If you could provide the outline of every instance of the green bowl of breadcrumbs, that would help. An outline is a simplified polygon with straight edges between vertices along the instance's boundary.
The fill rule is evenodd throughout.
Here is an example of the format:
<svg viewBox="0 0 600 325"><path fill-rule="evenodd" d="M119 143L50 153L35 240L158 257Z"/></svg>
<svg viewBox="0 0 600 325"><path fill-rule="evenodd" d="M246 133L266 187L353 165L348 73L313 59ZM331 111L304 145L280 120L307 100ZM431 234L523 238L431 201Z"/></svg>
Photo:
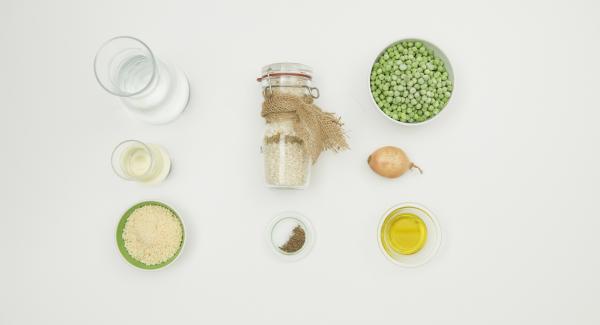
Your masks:
<svg viewBox="0 0 600 325"><path fill-rule="evenodd" d="M431 43L420 39L411 38L393 42L378 54L371 68L369 80L369 87L374 105L388 119L402 125L419 125L430 121L446 110L454 89L454 75L449 60L439 48Z"/></svg>
<svg viewBox="0 0 600 325"><path fill-rule="evenodd" d="M184 244L184 227L181 219L174 209L163 203L154 201L144 201L136 204L127 210L119 221L116 232L116 238L118 249L125 260L130 264L141 269L150 270L160 269L170 264L179 256Z"/></svg>

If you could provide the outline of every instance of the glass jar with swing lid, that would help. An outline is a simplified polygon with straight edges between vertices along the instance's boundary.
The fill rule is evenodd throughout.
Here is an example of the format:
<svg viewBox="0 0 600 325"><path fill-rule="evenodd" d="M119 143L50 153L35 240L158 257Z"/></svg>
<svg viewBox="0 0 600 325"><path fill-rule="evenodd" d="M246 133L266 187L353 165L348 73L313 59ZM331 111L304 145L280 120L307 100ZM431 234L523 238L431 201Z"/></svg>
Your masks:
<svg viewBox="0 0 600 325"><path fill-rule="evenodd" d="M266 186L280 188L293 188L302 189L307 187L309 183L312 162L304 138L300 135L297 127L299 116L295 111L289 109L286 105L293 105L293 99L303 100L307 97L314 99L319 98L319 91L312 83L313 70L308 66L297 63L276 63L263 67L261 76L257 79L261 85L264 98L268 99L275 95L280 99L266 114L264 106L262 115L266 119L266 123L262 147L262 151L264 158L264 167Z"/></svg>

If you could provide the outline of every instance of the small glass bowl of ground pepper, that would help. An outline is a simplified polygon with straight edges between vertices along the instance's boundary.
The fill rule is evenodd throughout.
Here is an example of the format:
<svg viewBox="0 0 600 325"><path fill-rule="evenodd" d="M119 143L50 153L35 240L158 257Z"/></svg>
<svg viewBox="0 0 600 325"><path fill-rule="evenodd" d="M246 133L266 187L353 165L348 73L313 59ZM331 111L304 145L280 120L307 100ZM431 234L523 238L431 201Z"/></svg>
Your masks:
<svg viewBox="0 0 600 325"><path fill-rule="evenodd" d="M392 43L378 54L371 67L369 79L369 88L374 106L388 119L402 125L419 125L430 121L446 110L454 89L454 74L450 62L444 53L436 46L428 41L412 38L407 38Z"/></svg>
<svg viewBox="0 0 600 325"><path fill-rule="evenodd" d="M277 255L287 260L294 261L306 256L310 251L314 242L314 232L308 219L302 215L296 212L286 211L277 214L269 226L267 234L269 244Z"/></svg>

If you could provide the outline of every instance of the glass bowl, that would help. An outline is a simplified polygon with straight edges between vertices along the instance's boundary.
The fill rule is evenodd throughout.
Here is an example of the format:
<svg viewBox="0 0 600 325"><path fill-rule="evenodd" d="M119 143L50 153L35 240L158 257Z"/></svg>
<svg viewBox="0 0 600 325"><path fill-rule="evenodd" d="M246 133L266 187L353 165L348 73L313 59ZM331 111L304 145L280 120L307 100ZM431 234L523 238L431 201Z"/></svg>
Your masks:
<svg viewBox="0 0 600 325"><path fill-rule="evenodd" d="M416 203L401 203L390 208L383 214L378 227L377 236L379 247L381 251L387 259L397 265L405 267L416 267L424 264L431 260L436 254L441 244L442 239L442 235L438 221L430 211L421 205ZM384 227L387 222L398 215L405 213L415 215L423 221L426 227L427 237L423 246L416 252L412 254L401 254L394 251L389 245L384 238Z"/></svg>
<svg viewBox="0 0 600 325"><path fill-rule="evenodd" d="M277 256L288 261L296 261L306 256L311 250L314 244L315 238L315 234L310 222L306 217L299 213L291 211L286 211L277 214L267 229L267 240L269 245ZM280 247L285 239L290 237L290 232L295 226L299 226L305 231L305 241L302 247L298 251L292 252L287 252L281 249Z"/></svg>

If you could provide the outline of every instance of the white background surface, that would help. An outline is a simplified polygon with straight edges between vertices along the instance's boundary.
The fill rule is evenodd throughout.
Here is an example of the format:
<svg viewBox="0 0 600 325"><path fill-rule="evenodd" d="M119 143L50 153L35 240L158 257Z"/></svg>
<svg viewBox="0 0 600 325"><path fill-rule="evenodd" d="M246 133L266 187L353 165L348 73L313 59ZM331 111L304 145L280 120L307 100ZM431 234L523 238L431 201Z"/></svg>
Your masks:
<svg viewBox="0 0 600 325"><path fill-rule="evenodd" d="M599 147L600 3L596 1L366 1L354 4L347 1L129 1L4 1L0 2L0 196L0 324L600 324ZM298 61L313 66L321 95L319 105L344 117L352 151L323 155L315 167L310 188L304 191L275 191L264 188L259 146L264 122L259 116L260 91L255 79L263 65L279 61ZM439 119L423 127L402 128L382 118L370 104L366 78L372 59L388 42L408 36L425 38L443 49L454 65L456 89L451 105ZM96 50L107 38L122 34L136 36L148 43L158 56L176 62L188 75L192 88L190 108L176 121L164 126L148 126L130 119L116 100L97 85L91 64ZM182 256L173 266L158 272L144 272L127 265L117 252L113 233L120 215L132 204L148 199L162 200L179 210L186 222L188 239ZM424 267L405 270L389 263L378 250L375 231L381 212L401 201L416 201L430 208L439 218L446 239L437 257ZM130 138L165 145L174 160L173 174L163 185L148 188L120 180L112 172L108 159L115 144ZM313 223L318 237L312 254L295 264L276 259L265 242L264 230L276 212L291 209L304 213ZM413 172L391 182L372 173L365 162L369 153L381 145L401 146L426 172L421 176Z"/></svg>

